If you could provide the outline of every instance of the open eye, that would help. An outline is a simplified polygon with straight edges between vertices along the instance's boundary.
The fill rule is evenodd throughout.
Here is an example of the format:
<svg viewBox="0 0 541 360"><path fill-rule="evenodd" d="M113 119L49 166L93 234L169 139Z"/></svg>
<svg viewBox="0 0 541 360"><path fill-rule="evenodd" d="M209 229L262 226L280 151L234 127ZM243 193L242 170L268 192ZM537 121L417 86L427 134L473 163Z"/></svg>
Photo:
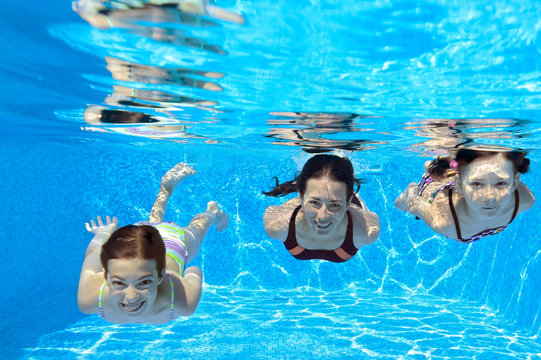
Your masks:
<svg viewBox="0 0 541 360"><path fill-rule="evenodd" d="M478 188L484 185L482 183L478 181L473 181L475 182L471 182L470 185L474 188Z"/></svg>
<svg viewBox="0 0 541 360"><path fill-rule="evenodd" d="M499 187L506 187L510 184L508 182L504 181L500 181L496 183L496 186Z"/></svg>
<svg viewBox="0 0 541 360"><path fill-rule="evenodd" d="M314 207L319 207L321 206L321 202L317 200L309 200L308 203L309 204Z"/></svg>
<svg viewBox="0 0 541 360"><path fill-rule="evenodd" d="M148 279L142 281L138 284L141 286L147 286L151 284L152 284L152 280Z"/></svg>
<svg viewBox="0 0 541 360"><path fill-rule="evenodd" d="M122 281L114 280L110 283L114 286L113 287L117 288L121 288L125 287L125 285Z"/></svg>
<svg viewBox="0 0 541 360"><path fill-rule="evenodd" d="M331 203L329 206L330 209L335 210L339 210L342 206L341 204L337 203Z"/></svg>

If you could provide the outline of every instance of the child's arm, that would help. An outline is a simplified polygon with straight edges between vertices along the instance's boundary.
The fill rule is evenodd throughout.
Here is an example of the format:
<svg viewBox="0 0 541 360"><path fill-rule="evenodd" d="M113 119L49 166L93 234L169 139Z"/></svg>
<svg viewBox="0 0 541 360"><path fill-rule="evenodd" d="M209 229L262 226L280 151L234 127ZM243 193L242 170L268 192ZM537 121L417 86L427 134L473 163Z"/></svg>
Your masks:
<svg viewBox="0 0 541 360"><path fill-rule="evenodd" d="M97 216L98 226L92 219L90 223L86 223L87 230L95 235L89 244L85 253L85 258L82 266L79 283L78 294L78 303L80 310L86 313L95 313L96 308L98 291L100 284L104 281L103 270L100 259L100 255L102 246L109 238L112 233L116 230L118 222L115 216L112 221L108 215L106 218L106 223L104 226L101 217Z"/></svg>
<svg viewBox="0 0 541 360"><path fill-rule="evenodd" d="M191 266L184 271L184 276L175 276L174 280L175 288L175 315L186 316L193 314L196 310L200 300L202 291L202 274L200 269L196 266Z"/></svg>
<svg viewBox="0 0 541 360"><path fill-rule="evenodd" d="M400 210L408 212L421 219L433 230L441 234L450 224L450 216L447 203L448 203L447 196L442 196L442 194L431 203L423 196L418 196L418 185L415 183L410 183L407 188L395 201L395 206Z"/></svg>

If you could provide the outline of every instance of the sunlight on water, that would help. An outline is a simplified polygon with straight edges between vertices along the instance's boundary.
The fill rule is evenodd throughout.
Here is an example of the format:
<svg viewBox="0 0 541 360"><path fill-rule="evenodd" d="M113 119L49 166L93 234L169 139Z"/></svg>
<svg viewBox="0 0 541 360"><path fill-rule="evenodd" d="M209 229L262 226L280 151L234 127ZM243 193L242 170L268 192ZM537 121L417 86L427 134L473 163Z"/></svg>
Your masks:
<svg viewBox="0 0 541 360"><path fill-rule="evenodd" d="M275 291L231 289L207 286L198 312L188 319L182 318L162 327L142 325L137 327L107 324L96 317L91 317L70 326L62 331L46 335L40 339L36 348L26 350L25 356L29 358L66 358L74 355L80 358L117 358L136 359L166 357L198 358L211 353L213 359L251 358L256 359L318 359L323 357L334 359L455 359L534 359L541 355L537 338L517 331L502 317L486 309L477 307L474 303L442 299L430 296L374 293L355 288L328 293L309 288ZM135 348L129 345L136 341L141 347Z"/></svg>

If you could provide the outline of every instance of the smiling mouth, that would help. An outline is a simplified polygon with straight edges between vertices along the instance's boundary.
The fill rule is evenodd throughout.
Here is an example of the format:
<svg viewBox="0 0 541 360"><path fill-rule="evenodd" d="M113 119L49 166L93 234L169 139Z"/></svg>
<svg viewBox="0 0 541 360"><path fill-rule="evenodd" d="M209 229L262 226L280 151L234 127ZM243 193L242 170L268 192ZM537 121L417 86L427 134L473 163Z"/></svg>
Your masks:
<svg viewBox="0 0 541 360"><path fill-rule="evenodd" d="M135 312L139 310L145 302L146 301L143 301L136 305L129 305L122 303L121 304L124 310L125 310L128 312Z"/></svg>
<svg viewBox="0 0 541 360"><path fill-rule="evenodd" d="M329 224L322 225L316 222L315 221L315 226L317 230L325 230L329 228L331 226L332 222L327 223Z"/></svg>

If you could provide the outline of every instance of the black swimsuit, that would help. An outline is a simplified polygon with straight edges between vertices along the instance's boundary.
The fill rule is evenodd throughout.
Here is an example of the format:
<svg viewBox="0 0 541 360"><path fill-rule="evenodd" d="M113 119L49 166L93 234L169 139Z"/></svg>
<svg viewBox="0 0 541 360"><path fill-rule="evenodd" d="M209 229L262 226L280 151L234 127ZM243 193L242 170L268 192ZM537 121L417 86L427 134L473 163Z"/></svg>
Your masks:
<svg viewBox="0 0 541 360"><path fill-rule="evenodd" d="M344 262L352 258L357 253L358 249L354 246L353 239L353 224L350 212L346 211L348 219L348 223L345 238L343 242L339 248L332 250L325 250L319 249L315 250L311 249L306 249L300 246L296 240L295 227L295 222L297 214L302 206L299 205L294 211L290 219L288 235L284 243L286 248L296 259L303 260L309 260L316 259L325 260L333 262Z"/></svg>

